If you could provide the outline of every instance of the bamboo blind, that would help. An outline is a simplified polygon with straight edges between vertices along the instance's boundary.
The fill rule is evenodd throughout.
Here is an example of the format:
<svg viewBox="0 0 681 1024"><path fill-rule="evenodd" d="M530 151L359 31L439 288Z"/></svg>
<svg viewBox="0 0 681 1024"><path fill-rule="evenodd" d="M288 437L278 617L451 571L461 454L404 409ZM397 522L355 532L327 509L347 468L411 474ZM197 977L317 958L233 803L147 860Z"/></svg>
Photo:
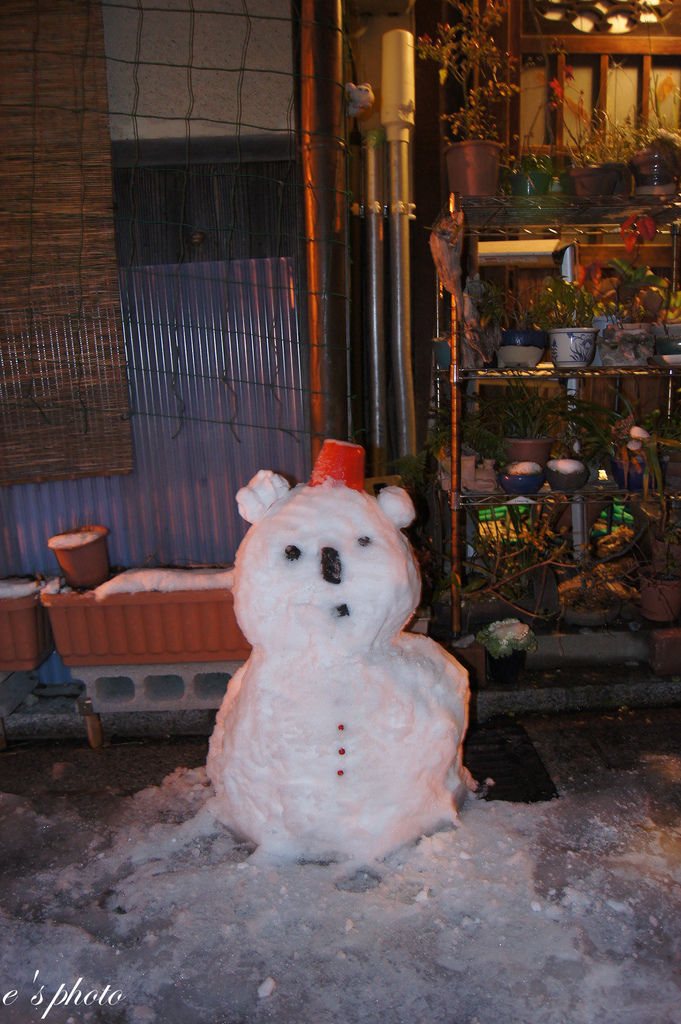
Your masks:
<svg viewBox="0 0 681 1024"><path fill-rule="evenodd" d="M2 213L0 296L0 483L5 484L126 472L133 466L113 224L111 166L102 17L98 0L4 0L0 6L0 57L3 67L0 100L0 209Z"/></svg>

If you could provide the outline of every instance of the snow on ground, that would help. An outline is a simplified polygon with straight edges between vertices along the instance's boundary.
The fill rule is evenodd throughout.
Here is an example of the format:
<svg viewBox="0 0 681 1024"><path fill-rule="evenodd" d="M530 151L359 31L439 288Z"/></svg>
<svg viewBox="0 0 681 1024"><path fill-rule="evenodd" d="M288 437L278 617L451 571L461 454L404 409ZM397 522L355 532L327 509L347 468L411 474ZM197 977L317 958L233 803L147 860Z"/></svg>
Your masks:
<svg viewBox="0 0 681 1024"><path fill-rule="evenodd" d="M280 1024L626 1024L678 1024L681 1020L681 829L665 795L681 783L681 757L667 753L585 785L563 781L560 799L534 806L469 799L456 828L435 834L374 864L275 864L235 841L203 808L210 791L202 768L176 770L163 784L126 798L102 793L80 801L47 802L0 794L0 946L2 953L0 1024L112 1022L116 1024L234 1024L265 1021Z"/></svg>

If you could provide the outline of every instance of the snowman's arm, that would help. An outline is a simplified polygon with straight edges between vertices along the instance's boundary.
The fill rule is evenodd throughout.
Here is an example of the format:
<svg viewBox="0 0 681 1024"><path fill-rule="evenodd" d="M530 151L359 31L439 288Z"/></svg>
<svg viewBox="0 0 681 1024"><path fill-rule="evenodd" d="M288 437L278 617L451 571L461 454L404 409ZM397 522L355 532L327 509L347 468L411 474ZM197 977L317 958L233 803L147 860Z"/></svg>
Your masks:
<svg viewBox="0 0 681 1024"><path fill-rule="evenodd" d="M402 632L398 639L399 646L411 657L417 658L419 661L429 663L431 680L429 687L432 695L440 705L448 709L455 716L462 737L465 732L468 722L469 680L467 671L456 659L439 644L430 638L417 634Z"/></svg>
<svg viewBox="0 0 681 1024"><path fill-rule="evenodd" d="M430 638L403 632L400 636L400 645L413 656L429 661L431 668L431 681L429 685L429 696L448 711L453 720L457 744L456 757L449 770L447 786L452 792L453 805L458 809L462 804L468 791L475 791L479 786L463 763L462 743L468 726L470 694L468 672L455 658L439 644Z"/></svg>

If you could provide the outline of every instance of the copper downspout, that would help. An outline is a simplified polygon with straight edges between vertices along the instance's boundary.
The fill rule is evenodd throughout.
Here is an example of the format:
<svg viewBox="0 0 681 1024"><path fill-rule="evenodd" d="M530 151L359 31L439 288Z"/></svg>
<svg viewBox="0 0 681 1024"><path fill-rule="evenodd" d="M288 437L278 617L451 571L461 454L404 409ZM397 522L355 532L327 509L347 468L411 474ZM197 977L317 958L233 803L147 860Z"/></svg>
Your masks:
<svg viewBox="0 0 681 1024"><path fill-rule="evenodd" d="M310 391L310 422L313 460L326 437L346 439L348 427L348 354L346 264L346 172L343 107L342 21L341 0L301 0L300 65L300 135L306 234Z"/></svg>

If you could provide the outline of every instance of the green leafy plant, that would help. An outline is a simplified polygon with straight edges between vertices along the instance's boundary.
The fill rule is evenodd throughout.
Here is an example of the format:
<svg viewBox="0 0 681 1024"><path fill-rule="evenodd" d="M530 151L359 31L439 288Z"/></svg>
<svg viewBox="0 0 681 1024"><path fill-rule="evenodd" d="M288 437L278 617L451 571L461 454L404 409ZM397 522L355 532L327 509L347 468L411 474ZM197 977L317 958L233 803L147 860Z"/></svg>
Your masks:
<svg viewBox="0 0 681 1024"><path fill-rule="evenodd" d="M492 657L497 658L509 657L515 651L533 652L537 650L538 644L536 636L530 626L514 618L509 618L492 622L476 633L476 641L483 646Z"/></svg>
<svg viewBox="0 0 681 1024"><path fill-rule="evenodd" d="M567 417L568 409L566 394L562 391L552 394L543 393L521 381L514 382L478 400L477 414L490 432L500 439L504 437L524 437L533 438L550 437L558 430ZM467 414L464 423L469 418Z"/></svg>
<svg viewBox="0 0 681 1024"><path fill-rule="evenodd" d="M590 326L594 317L601 312L602 307L594 295L578 283L568 281L559 277L549 277L544 280L528 310L528 319L539 329L545 330L558 329L572 326L579 327Z"/></svg>
<svg viewBox="0 0 681 1024"><path fill-rule="evenodd" d="M441 85L451 78L460 88L460 109L443 117L449 125L452 137L456 141L474 139L494 140L498 138L498 120L494 107L501 101L505 101L518 92L518 86L510 82L510 70L514 60L509 53L499 48L495 40L495 33L503 19L507 4L498 0L486 0L484 4L472 3L468 0L447 0L456 16L455 24L439 24L435 41L425 34L417 40L417 52L420 58L432 61L438 66Z"/></svg>

